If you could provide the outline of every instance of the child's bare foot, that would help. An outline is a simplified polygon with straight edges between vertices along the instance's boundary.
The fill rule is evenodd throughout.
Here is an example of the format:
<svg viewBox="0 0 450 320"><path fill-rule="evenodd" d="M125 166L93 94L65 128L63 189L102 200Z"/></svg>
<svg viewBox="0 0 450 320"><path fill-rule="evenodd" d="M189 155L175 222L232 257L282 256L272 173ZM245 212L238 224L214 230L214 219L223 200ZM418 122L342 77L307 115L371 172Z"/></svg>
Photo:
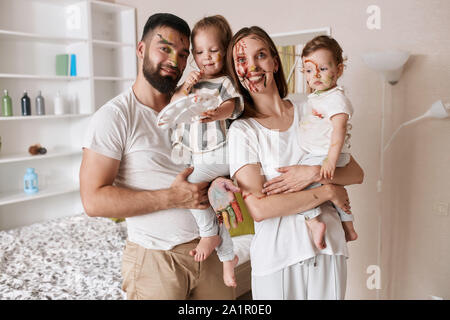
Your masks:
<svg viewBox="0 0 450 320"><path fill-rule="evenodd" d="M215 236L206 237L202 237L196 248L190 251L189 254L192 256L194 256L194 260L198 262L203 261L208 257L217 246L221 243L221 239L219 235L213 235Z"/></svg>
<svg viewBox="0 0 450 320"><path fill-rule="evenodd" d="M237 264L239 259L237 255L236 254L233 260L225 261L223 263L223 277L225 285L229 287L233 287L235 288L237 286L234 269Z"/></svg>
<svg viewBox="0 0 450 320"><path fill-rule="evenodd" d="M358 235L355 230L352 221L344 221L342 223L345 234L346 241L353 241L357 239L358 237Z"/></svg>
<svg viewBox="0 0 450 320"><path fill-rule="evenodd" d="M320 250L326 248L326 244L324 238L326 229L326 225L322 222L317 217L305 221L312 234L314 245Z"/></svg>

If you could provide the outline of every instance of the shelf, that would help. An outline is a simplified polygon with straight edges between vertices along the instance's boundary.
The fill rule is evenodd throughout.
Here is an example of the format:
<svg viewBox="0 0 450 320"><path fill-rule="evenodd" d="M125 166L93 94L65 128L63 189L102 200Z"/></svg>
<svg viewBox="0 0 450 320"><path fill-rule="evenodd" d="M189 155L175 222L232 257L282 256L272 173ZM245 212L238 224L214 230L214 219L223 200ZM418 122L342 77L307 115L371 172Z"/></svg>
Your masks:
<svg viewBox="0 0 450 320"><path fill-rule="evenodd" d="M101 8L102 11L110 13L119 13L123 11L134 10L134 8L123 5L118 4L114 3L110 3L102 1L92 0L91 3L95 6L99 8Z"/></svg>
<svg viewBox="0 0 450 320"><path fill-rule="evenodd" d="M51 115L31 116L17 116L3 117L5 116L0 117L0 121L7 121L24 120L53 119L75 118L87 117L91 115L92 114L63 114L61 115Z"/></svg>
<svg viewBox="0 0 450 320"><path fill-rule="evenodd" d="M24 40L27 41L37 41L55 43L69 44L74 43L83 42L87 42L87 39L80 38L60 37L51 36L40 34L22 32L6 30L0 30L0 39Z"/></svg>
<svg viewBox="0 0 450 320"><path fill-rule="evenodd" d="M0 164L9 163L21 162L22 161L37 160L53 158L60 157L76 155L81 155L82 151L80 150L58 150L60 151L51 150L46 152L46 154L42 155L31 155L28 153L13 154L5 155L0 155Z"/></svg>
<svg viewBox="0 0 450 320"><path fill-rule="evenodd" d="M5 205L17 203L50 197L64 194L79 191L79 185L71 184L60 184L49 187L40 189L38 193L30 195L28 195L21 190L16 190L16 191L0 193L0 206Z"/></svg>
<svg viewBox="0 0 450 320"><path fill-rule="evenodd" d="M45 75L40 75L20 74L16 74L0 73L0 78L19 79L25 79L42 80L63 81L72 81L89 80L90 78L91 77L71 76L67 76Z"/></svg>
<svg viewBox="0 0 450 320"><path fill-rule="evenodd" d="M112 48L129 47L134 47L134 44L130 43L117 42L113 41L99 40L93 40L92 42L94 45L108 48Z"/></svg>
<svg viewBox="0 0 450 320"><path fill-rule="evenodd" d="M134 81L135 79L136 78L119 77L101 76L96 76L95 75L94 80L99 81Z"/></svg>
<svg viewBox="0 0 450 320"><path fill-rule="evenodd" d="M324 28L313 29L298 31L290 32L273 34L269 35L277 46L284 46L302 44L306 44L310 40L316 36L321 35L331 35L331 30L329 26Z"/></svg>

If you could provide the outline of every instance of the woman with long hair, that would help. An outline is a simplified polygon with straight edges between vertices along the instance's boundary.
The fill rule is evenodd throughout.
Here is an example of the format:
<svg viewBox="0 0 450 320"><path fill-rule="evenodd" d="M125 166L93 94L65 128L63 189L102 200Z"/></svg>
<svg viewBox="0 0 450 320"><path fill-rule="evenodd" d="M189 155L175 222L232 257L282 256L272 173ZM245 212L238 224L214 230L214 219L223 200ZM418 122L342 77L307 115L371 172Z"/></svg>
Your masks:
<svg viewBox="0 0 450 320"><path fill-rule="evenodd" d="M297 166L304 154L299 147L299 123L301 116L301 104L293 103L286 98L287 88L279 55L273 42L266 32L258 27L242 28L232 38L227 54L227 68L244 99L244 113L239 119L234 121L228 133L230 164L230 174L242 190L247 207L255 222L255 233L250 250L252 270L252 291L254 299L344 299L346 285L346 261L348 253L344 232L338 214L331 203L351 214L348 195L343 185L362 183L363 171L353 158L346 167L338 168L332 180L320 179L320 166ZM322 210L322 220L327 227L324 239L326 246L321 250L316 248L311 238L301 212L320 206ZM314 182L321 182L322 186L308 190L302 190ZM264 187L268 180L272 182L269 194Z"/></svg>

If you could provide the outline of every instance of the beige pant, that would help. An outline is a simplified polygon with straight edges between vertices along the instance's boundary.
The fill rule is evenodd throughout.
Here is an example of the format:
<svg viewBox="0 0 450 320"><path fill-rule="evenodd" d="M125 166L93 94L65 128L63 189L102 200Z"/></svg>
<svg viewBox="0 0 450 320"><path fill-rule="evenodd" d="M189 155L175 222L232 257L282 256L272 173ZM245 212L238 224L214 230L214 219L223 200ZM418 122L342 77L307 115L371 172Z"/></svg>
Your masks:
<svg viewBox="0 0 450 320"><path fill-rule="evenodd" d="M215 251L204 262L196 262L193 257L189 255L189 251L195 248L200 239L196 239L190 242L179 245L168 251L146 249L132 242L127 241L122 260L122 273L123 281L122 288L127 294L128 300L181 300L185 299L194 300L222 300L235 299L234 290L226 286L223 281L223 266Z"/></svg>

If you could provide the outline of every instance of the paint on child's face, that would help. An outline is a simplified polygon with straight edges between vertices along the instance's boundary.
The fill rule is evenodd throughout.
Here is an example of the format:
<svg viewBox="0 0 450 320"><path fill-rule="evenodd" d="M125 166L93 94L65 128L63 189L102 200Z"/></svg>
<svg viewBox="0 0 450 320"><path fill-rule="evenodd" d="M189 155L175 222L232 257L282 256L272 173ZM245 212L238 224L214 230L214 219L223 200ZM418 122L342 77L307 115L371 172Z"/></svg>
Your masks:
<svg viewBox="0 0 450 320"><path fill-rule="evenodd" d="M335 63L332 53L326 49L319 49L308 56L303 58L303 69L306 76L306 80L311 88L317 91L324 91L332 88L336 86L337 81L339 72L338 68Z"/></svg>
<svg viewBox="0 0 450 320"><path fill-rule="evenodd" d="M214 78L223 74L223 69L224 65L223 60L224 49L222 47L220 40L220 36L215 28L208 28L202 29L197 32L193 40L193 51L194 59L199 69L203 71L203 77L207 79L210 78Z"/></svg>
<svg viewBox="0 0 450 320"><path fill-rule="evenodd" d="M266 69L270 64L268 50L263 42L258 39L250 38L242 38L235 46L233 52L235 67L236 72L240 81L244 88L253 93L260 92L262 89L267 87L267 78L268 74L273 74L273 71L266 71Z"/></svg>

